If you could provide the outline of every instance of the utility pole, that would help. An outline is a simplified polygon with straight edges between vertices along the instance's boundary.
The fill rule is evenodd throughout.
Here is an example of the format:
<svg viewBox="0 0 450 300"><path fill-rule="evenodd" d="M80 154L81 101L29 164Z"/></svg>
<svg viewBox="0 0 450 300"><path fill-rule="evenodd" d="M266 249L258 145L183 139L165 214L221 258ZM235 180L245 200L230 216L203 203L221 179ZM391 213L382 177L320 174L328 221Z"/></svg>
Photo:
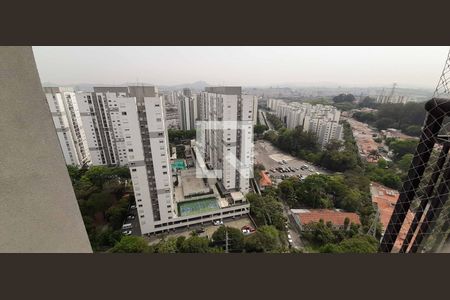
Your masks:
<svg viewBox="0 0 450 300"><path fill-rule="evenodd" d="M228 232L227 228L225 228L225 253L229 253L229 245Z"/></svg>

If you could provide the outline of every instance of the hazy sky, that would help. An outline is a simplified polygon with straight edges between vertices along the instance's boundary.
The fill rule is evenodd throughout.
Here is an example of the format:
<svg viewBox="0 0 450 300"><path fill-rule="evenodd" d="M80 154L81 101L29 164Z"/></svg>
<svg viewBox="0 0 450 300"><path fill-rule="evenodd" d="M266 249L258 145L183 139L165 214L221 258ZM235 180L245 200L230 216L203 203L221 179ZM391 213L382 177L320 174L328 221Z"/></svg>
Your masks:
<svg viewBox="0 0 450 300"><path fill-rule="evenodd" d="M416 87L435 88L443 67L449 47L386 47L382 46L372 47L304 47L141 47L53 47L33 47L36 60L42 82L49 82L63 85L81 83L118 84L137 81L159 85L183 84L202 80L214 85L232 85L253 86L293 84L315 84L328 83L347 86L377 86L384 85L391 86L393 82L397 82L399 87Z"/></svg>

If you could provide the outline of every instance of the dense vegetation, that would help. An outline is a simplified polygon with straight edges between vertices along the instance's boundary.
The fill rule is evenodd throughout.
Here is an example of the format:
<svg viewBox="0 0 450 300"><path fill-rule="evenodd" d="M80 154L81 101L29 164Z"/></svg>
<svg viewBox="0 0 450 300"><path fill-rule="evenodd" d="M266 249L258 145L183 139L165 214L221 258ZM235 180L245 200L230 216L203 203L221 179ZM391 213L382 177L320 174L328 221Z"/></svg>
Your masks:
<svg viewBox="0 0 450 300"><path fill-rule="evenodd" d="M277 196L277 190L269 190L264 193L264 195L259 195L254 193L250 193L246 195L246 197L250 204L250 213L257 225L261 226L266 225L272 225L278 230L283 231L285 230L284 225L287 220L286 219L283 214L283 207Z"/></svg>
<svg viewBox="0 0 450 300"><path fill-rule="evenodd" d="M405 104L391 104L393 103L382 104L378 106L378 111L373 113L361 112L355 112L352 117L359 121L367 123L381 130L392 128L400 129L404 133L413 136L419 136L421 131L421 127L424 121L426 112L423 103L409 102Z"/></svg>
<svg viewBox="0 0 450 300"><path fill-rule="evenodd" d="M129 206L134 200L130 183L130 176L128 168L122 167L113 167L95 166L88 168L80 168L73 166L68 166L69 173L79 205L80 209L92 247L94 251L105 251L114 246L122 237L121 228L123 222L126 217Z"/></svg>
<svg viewBox="0 0 450 300"><path fill-rule="evenodd" d="M153 245L148 245L148 243L144 238L127 236L122 238L111 250L111 252L118 253L224 253L228 249L228 253L255 252L287 252L280 238L279 231L273 226L261 226L253 233L249 235L245 235L238 229L230 227L220 226L213 234L211 238L199 236L193 232L188 238L184 236L163 238L161 241ZM228 247L227 249L226 235L228 235Z"/></svg>
<svg viewBox="0 0 450 300"><path fill-rule="evenodd" d="M283 127L284 127L284 125L283 123L275 114L267 113L266 116L268 122L273 126L275 130L277 130Z"/></svg>
<svg viewBox="0 0 450 300"><path fill-rule="evenodd" d="M342 172L355 168L358 163L358 158L354 143L350 140L345 139L344 143L335 140L330 142L324 151L322 151L315 134L310 132L304 132L300 126L294 129L280 128L278 132L272 131L265 132L264 138L269 141L282 150L296 157L307 160L313 163L324 167L333 171Z"/></svg>
<svg viewBox="0 0 450 300"><path fill-rule="evenodd" d="M182 130L172 129L168 129L168 135L170 144L171 143L175 143L180 142L184 140L188 140L195 139L196 135L196 131L195 129L189 130Z"/></svg>
<svg viewBox="0 0 450 300"><path fill-rule="evenodd" d="M269 129L266 125L260 124L258 124L254 126L254 133L256 137L260 137L265 131Z"/></svg>

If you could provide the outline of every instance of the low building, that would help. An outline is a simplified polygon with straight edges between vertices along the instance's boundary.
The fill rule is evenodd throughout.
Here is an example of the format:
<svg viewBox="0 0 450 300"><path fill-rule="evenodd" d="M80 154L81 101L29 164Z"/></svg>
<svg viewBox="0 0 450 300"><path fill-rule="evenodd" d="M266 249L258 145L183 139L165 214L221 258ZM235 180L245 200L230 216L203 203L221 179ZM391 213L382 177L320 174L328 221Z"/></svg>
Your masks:
<svg viewBox="0 0 450 300"><path fill-rule="evenodd" d="M397 190L391 189L376 182L372 182L370 186L371 195L373 204L376 208L379 216L379 220L382 225L382 233L384 236L384 232L388 225L397 202L399 197L399 193ZM393 248L393 252L398 252L402 244L405 239L411 224L414 217L411 211L407 213L406 219L400 231L396 242Z"/></svg>
<svg viewBox="0 0 450 300"><path fill-rule="evenodd" d="M296 223L299 227L301 231L309 230L306 225L315 222L320 222L321 220L325 223L332 222L334 229L345 229L346 219L348 219L350 225L352 223L360 225L361 223L359 217L356 213L349 212L345 212L341 210L335 209L291 209L292 215Z"/></svg>
<svg viewBox="0 0 450 300"><path fill-rule="evenodd" d="M264 190L265 188L273 186L272 185L272 180L270 179L268 171L264 170L263 169L260 173L261 179L260 177L259 184L260 190Z"/></svg>

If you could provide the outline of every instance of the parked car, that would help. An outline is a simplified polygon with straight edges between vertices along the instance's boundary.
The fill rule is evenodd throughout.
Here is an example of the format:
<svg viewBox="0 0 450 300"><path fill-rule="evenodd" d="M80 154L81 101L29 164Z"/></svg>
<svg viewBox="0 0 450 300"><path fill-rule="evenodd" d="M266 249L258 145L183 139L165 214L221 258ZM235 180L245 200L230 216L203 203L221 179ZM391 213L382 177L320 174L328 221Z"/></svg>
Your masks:
<svg viewBox="0 0 450 300"><path fill-rule="evenodd" d="M135 218L135 216L133 215L128 215L127 218L129 220L134 220Z"/></svg>
<svg viewBox="0 0 450 300"><path fill-rule="evenodd" d="M249 225L246 225L242 227L241 230L247 230L251 232L257 231L253 228L253 227Z"/></svg>
<svg viewBox="0 0 450 300"><path fill-rule="evenodd" d="M251 233L250 230L246 229L242 229L242 233L245 235L247 235Z"/></svg>
<svg viewBox="0 0 450 300"><path fill-rule="evenodd" d="M222 225L223 225L223 221L221 220L214 220L213 223L213 225L217 226Z"/></svg>
<svg viewBox="0 0 450 300"><path fill-rule="evenodd" d="M132 234L132 231L130 230L125 230L127 231L123 231L122 234L128 236Z"/></svg>
<svg viewBox="0 0 450 300"><path fill-rule="evenodd" d="M128 224L123 224L122 229L123 230L133 229L132 228L132 224L130 223L126 223Z"/></svg>
<svg viewBox="0 0 450 300"><path fill-rule="evenodd" d="M130 209L135 209L136 207L136 205L132 205L131 204Z"/></svg>

